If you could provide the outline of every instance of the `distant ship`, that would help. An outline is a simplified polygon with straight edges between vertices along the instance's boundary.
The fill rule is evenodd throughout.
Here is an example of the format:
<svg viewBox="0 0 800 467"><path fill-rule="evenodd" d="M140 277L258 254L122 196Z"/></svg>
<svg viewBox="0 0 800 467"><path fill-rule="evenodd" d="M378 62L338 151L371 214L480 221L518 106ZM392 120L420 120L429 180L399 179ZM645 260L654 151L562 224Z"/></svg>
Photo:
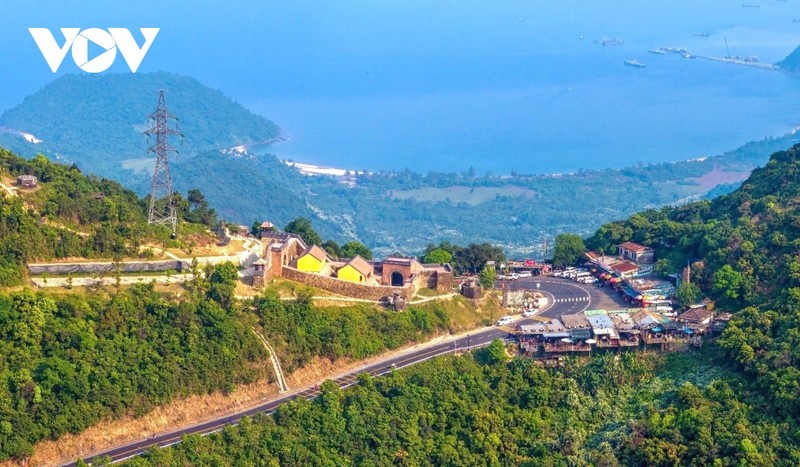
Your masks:
<svg viewBox="0 0 800 467"><path fill-rule="evenodd" d="M654 54L665 55L667 52L665 50L661 49L652 49L648 51Z"/></svg>
<svg viewBox="0 0 800 467"><path fill-rule="evenodd" d="M664 47L659 50L661 50L667 52L678 54L684 54L688 53L688 50L684 48L672 47Z"/></svg>
<svg viewBox="0 0 800 467"><path fill-rule="evenodd" d="M742 7L747 8L760 8L761 5L757 3L755 4L742 4Z"/></svg>
<svg viewBox="0 0 800 467"><path fill-rule="evenodd" d="M637 60L633 59L634 60L628 60L624 61L625 65L631 66L639 68L643 68L647 66L646 64L642 63Z"/></svg>
<svg viewBox="0 0 800 467"><path fill-rule="evenodd" d="M625 43L621 40L615 39L604 38L602 39L595 40L595 42L600 44L604 46L608 46L621 45Z"/></svg>
<svg viewBox="0 0 800 467"><path fill-rule="evenodd" d="M710 37L710 33L706 33L708 32L704 33L697 33L693 34L693 36L698 37Z"/></svg>

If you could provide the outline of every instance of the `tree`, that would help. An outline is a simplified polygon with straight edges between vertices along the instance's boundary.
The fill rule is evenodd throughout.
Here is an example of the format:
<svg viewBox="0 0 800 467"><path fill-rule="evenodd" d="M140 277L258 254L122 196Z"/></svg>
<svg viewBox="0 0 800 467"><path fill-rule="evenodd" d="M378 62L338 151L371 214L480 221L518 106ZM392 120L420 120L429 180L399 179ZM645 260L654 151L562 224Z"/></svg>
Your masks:
<svg viewBox="0 0 800 467"><path fill-rule="evenodd" d="M322 239L318 233L313 228L310 220L304 217L299 217L288 223L284 228L285 232L297 234L309 245L319 245L322 243Z"/></svg>
<svg viewBox="0 0 800 467"><path fill-rule="evenodd" d="M686 307L699 301L701 297L701 291L699 287L690 282L683 282L678 288L676 292L676 298L680 307Z"/></svg>
<svg viewBox="0 0 800 467"><path fill-rule="evenodd" d="M559 268L570 265L575 264L586 251L583 240L579 235L566 233L560 234L555 238L555 243L553 251L553 266Z"/></svg>
<svg viewBox="0 0 800 467"><path fill-rule="evenodd" d="M348 258L352 258L358 255L365 259L371 260L373 255L370 249L366 246L356 241L351 241L342 246L341 251L341 256Z"/></svg>
<svg viewBox="0 0 800 467"><path fill-rule="evenodd" d="M729 264L725 264L722 268L718 270L714 276L712 287L713 292L724 298L731 300L735 300L740 297L741 287L743 283L743 278L740 272L736 271Z"/></svg>
<svg viewBox="0 0 800 467"><path fill-rule="evenodd" d="M453 255L449 252L440 248L438 248L426 253L423 257L423 262L431 264L443 264L452 262Z"/></svg>
<svg viewBox="0 0 800 467"><path fill-rule="evenodd" d="M235 288L238 281L238 271L236 266L230 262L225 262L214 266L209 278L209 285L208 296L219 304L224 308L228 310L233 303Z"/></svg>
<svg viewBox="0 0 800 467"><path fill-rule="evenodd" d="M480 283L483 288L488 289L493 288L496 280L496 270L494 266L489 265L483 268L480 273Z"/></svg>
<svg viewBox="0 0 800 467"><path fill-rule="evenodd" d="M488 243L472 244L464 248L458 249L453 256L453 264L456 270L460 273L468 272L477 273L481 271L488 261L493 261L497 264L501 263L505 261L505 255L501 247L495 246Z"/></svg>
<svg viewBox="0 0 800 467"><path fill-rule="evenodd" d="M505 363L507 360L507 356L505 346L502 340L498 339L494 339L491 343L487 349L487 360L489 364L496 364Z"/></svg>
<svg viewBox="0 0 800 467"><path fill-rule="evenodd" d="M328 240L321 245L323 249L333 257L337 259L344 256L342 250L337 243L333 240Z"/></svg>
<svg viewBox="0 0 800 467"><path fill-rule="evenodd" d="M658 275L665 276L670 273L670 264L668 260L663 257L655 262L654 266L654 270Z"/></svg>

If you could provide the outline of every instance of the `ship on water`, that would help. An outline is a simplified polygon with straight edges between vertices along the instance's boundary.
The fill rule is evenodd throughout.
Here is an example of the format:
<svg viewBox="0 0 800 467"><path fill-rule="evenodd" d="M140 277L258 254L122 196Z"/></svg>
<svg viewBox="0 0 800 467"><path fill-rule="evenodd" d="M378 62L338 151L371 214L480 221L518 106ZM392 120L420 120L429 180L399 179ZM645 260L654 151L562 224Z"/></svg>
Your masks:
<svg viewBox="0 0 800 467"><path fill-rule="evenodd" d="M664 55L667 53L666 51L660 48L658 49L652 49L647 52L649 52L653 54Z"/></svg>
<svg viewBox="0 0 800 467"><path fill-rule="evenodd" d="M601 38L603 39L598 39L593 42L598 43L604 46L611 46L620 45L624 44L624 42L615 38L612 39L608 38Z"/></svg>
<svg viewBox="0 0 800 467"><path fill-rule="evenodd" d="M638 68L643 68L647 66L647 65L634 59L630 59L632 60L627 60L623 63L626 65Z"/></svg>

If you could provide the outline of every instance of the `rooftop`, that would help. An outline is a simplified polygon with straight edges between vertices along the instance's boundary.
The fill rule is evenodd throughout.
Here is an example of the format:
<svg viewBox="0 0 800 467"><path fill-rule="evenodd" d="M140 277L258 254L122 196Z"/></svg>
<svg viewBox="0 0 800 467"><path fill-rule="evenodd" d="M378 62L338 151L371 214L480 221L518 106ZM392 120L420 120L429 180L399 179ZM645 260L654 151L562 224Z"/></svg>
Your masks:
<svg viewBox="0 0 800 467"><path fill-rule="evenodd" d="M590 323L587 319L585 315L581 313L577 313L575 314L567 314L561 315L561 320L564 326L568 329L576 329L587 328L591 327Z"/></svg>
<svg viewBox="0 0 800 467"><path fill-rule="evenodd" d="M619 245L619 247L631 251L638 252L642 252L646 251L651 250L651 248L634 242L625 242Z"/></svg>
<svg viewBox="0 0 800 467"><path fill-rule="evenodd" d="M308 247L302 252L300 253L299 257L302 257L306 255L310 255L320 261L324 261L327 257L327 252L320 247L316 245L311 245L313 246Z"/></svg>
<svg viewBox="0 0 800 467"><path fill-rule="evenodd" d="M593 329L609 329L615 327L610 317L606 314L597 314L586 317Z"/></svg>
<svg viewBox="0 0 800 467"><path fill-rule="evenodd" d="M706 320L713 316L715 312L702 308L693 308L683 313L678 317L680 320L692 322L701 322Z"/></svg>
<svg viewBox="0 0 800 467"><path fill-rule="evenodd" d="M357 271L363 275L368 276L373 273L373 266L370 264L360 256L357 255L352 259L345 264L350 265Z"/></svg>
<svg viewBox="0 0 800 467"><path fill-rule="evenodd" d="M639 265L633 263L628 261L621 261L621 262L611 265L611 269L615 272L622 274L630 273L639 269Z"/></svg>

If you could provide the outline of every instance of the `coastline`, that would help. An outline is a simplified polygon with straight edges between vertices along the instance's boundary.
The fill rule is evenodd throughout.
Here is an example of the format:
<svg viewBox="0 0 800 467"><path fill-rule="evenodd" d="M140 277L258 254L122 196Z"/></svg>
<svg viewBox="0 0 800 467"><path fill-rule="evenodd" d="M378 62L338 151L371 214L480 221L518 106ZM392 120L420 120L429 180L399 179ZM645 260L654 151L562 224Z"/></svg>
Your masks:
<svg viewBox="0 0 800 467"><path fill-rule="evenodd" d="M710 163L709 172L719 169L724 170L726 166L725 161L737 152L746 148L751 145L776 141L789 140L800 135L800 124L798 124L791 131L780 136L768 136L759 140L747 142L738 147L715 155L695 157L676 161L647 164L643 167L664 165L675 166L686 164ZM343 168L327 165L322 165L300 162L293 159L279 159L282 163L297 170L303 175L312 176L331 176L338 179L353 179L357 175L372 175L374 172ZM501 179L526 178L552 178L573 177L581 174L574 172L564 172L560 173L524 174L499 174L494 176ZM638 167L634 165L629 165L621 168L608 168L588 170L584 173L600 173L608 171L621 172ZM286 141L291 138L287 136L286 138L275 142ZM459 172L443 172L443 174L450 174ZM238 147L248 148L246 144ZM393 176L397 172L388 172ZM731 166L737 161L731 161ZM754 168L759 164L753 164ZM423 172L415 172L423 175Z"/></svg>

